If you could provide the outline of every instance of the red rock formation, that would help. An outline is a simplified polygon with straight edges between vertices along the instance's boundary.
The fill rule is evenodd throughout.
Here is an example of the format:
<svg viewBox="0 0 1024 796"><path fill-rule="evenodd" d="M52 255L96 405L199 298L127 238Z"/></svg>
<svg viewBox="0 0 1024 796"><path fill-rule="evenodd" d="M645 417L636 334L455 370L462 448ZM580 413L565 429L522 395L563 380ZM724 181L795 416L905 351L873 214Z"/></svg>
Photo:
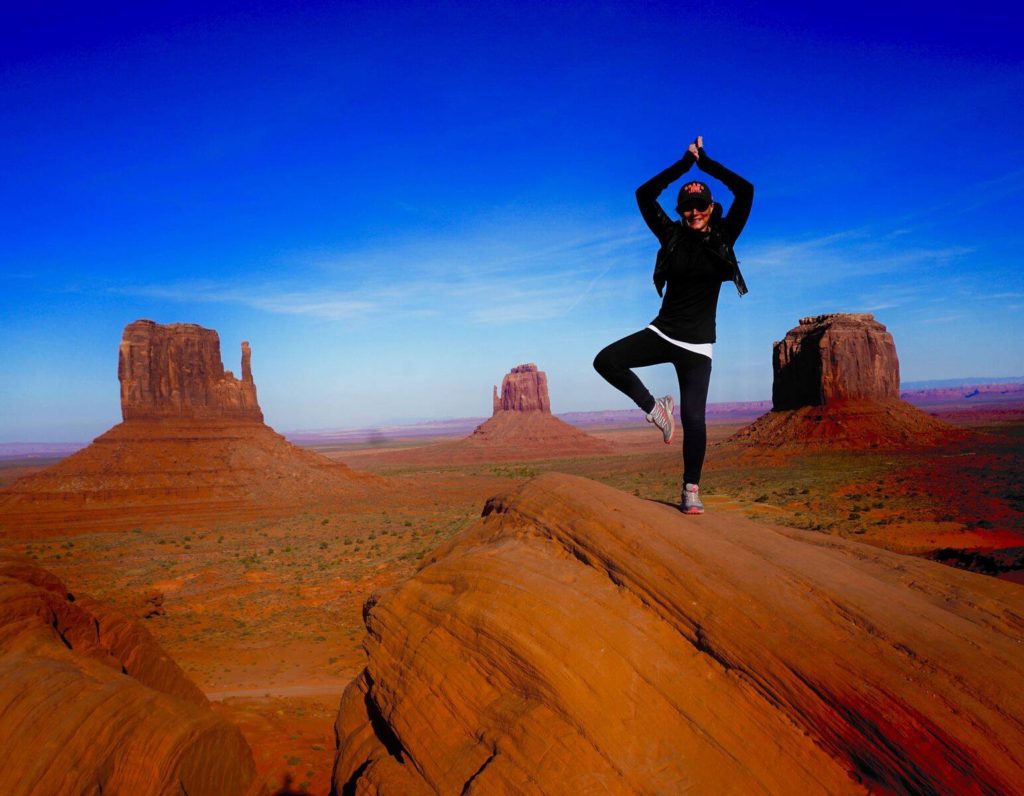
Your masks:
<svg viewBox="0 0 1024 796"><path fill-rule="evenodd" d="M895 448L929 446L964 437L964 433L899 399L899 364L892 335L870 314L836 313L805 318L773 347L773 410L733 436L730 441L758 448L798 451L816 448L842 449Z"/></svg>
<svg viewBox="0 0 1024 796"><path fill-rule="evenodd" d="M202 794L220 796L266 793L257 777L252 754L239 730L215 714L204 696L142 626L86 597L73 598L60 580L23 557L0 550L0 738L0 790L5 794Z"/></svg>
<svg viewBox="0 0 1024 796"><path fill-rule="evenodd" d="M796 409L805 406L817 406L840 400L899 400L899 364L892 335L871 314L833 313L800 319L799 327L790 330L783 340L773 345L773 408L777 410Z"/></svg>
<svg viewBox="0 0 1024 796"><path fill-rule="evenodd" d="M236 520L291 510L304 503L351 498L379 485L383 479L356 472L317 453L294 446L263 423L251 371L249 345L242 343L242 381L222 369L217 333L192 324L157 325L149 321L138 321L127 326L120 350L118 369L125 420L94 440L92 444L45 470L24 477L0 492L0 533L22 538L92 531L191 526L222 518L229 511Z"/></svg>
<svg viewBox="0 0 1024 796"><path fill-rule="evenodd" d="M546 374L538 370L536 364L530 363L516 366L503 378L500 397L495 385L493 397L493 414L503 411L551 413Z"/></svg>
<svg viewBox="0 0 1024 796"><path fill-rule="evenodd" d="M486 505L483 519L433 554L409 582L366 603L367 669L345 690L335 727L339 743L333 782L337 793L800 793L1011 793L1024 781L1024 658L1020 654L1024 592L1016 586L824 535L759 524L725 512L695 518L581 478L549 473Z"/></svg>
<svg viewBox="0 0 1024 796"><path fill-rule="evenodd" d="M502 458L508 457L522 459L579 454L611 452L612 446L551 415L546 374L533 363L516 366L504 377L500 397L496 385L492 393L493 416L476 428L467 439L449 446L451 461L474 460L488 456ZM437 452L426 449L425 453Z"/></svg>
<svg viewBox="0 0 1024 796"><path fill-rule="evenodd" d="M215 331L193 324L160 325L148 320L139 320L126 326L120 346L118 372L120 382L123 419L200 418L235 418L260 422L264 419L258 403L250 365L251 351L248 342L242 342L242 381L235 379L231 371L225 371L221 359L219 337Z"/></svg>

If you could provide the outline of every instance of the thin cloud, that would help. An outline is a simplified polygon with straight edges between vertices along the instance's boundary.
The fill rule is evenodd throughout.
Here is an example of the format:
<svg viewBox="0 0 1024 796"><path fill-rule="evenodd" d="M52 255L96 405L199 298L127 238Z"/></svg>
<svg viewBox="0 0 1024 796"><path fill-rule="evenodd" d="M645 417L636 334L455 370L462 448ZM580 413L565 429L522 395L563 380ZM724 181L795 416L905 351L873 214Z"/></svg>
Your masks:
<svg viewBox="0 0 1024 796"><path fill-rule="evenodd" d="M367 256L357 252L331 258L320 253L315 256L313 269L289 268L298 275L289 281L268 281L258 285L200 280L170 284L117 287L119 293L179 302L215 302L240 305L269 313L305 316L322 320L356 322L383 315L460 318L473 324L495 324L542 320L565 316L587 301L610 299L626 290L625 279L634 280L636 264L648 237L628 228L621 230L601 230L591 234L560 235L558 240L511 245L506 241L490 249L473 242L458 241L428 246L426 252L405 247ZM325 281L349 283L342 287L320 288ZM380 274L396 275L383 281ZM608 277L616 269L621 275ZM403 267L413 261L415 268Z"/></svg>
<svg viewBox="0 0 1024 796"><path fill-rule="evenodd" d="M743 264L753 270L762 269L773 276L804 277L819 284L843 281L853 277L891 273L906 273L913 267L946 264L973 253L975 249L966 246L940 247L900 247L881 244L873 237L859 230L851 230L809 240L792 243L783 241L757 244L747 248ZM833 245L843 241L843 246Z"/></svg>

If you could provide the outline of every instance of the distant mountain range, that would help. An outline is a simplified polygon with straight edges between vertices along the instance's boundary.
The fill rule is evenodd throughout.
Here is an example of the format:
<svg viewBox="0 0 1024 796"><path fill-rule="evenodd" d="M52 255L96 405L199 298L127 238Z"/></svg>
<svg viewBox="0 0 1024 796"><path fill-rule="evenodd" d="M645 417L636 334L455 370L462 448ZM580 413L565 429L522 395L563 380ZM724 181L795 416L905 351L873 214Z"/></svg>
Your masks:
<svg viewBox="0 0 1024 796"><path fill-rule="evenodd" d="M901 382L901 391L907 391L954 387L987 385L992 384L1019 384L1024 383L1024 376L1020 377L987 377L967 378L905 382Z"/></svg>
<svg viewBox="0 0 1024 796"><path fill-rule="evenodd" d="M452 418L399 425L286 432L285 437L294 444L317 447L334 444L384 443L390 440L464 435L469 433L488 418L482 417ZM969 378L905 382L901 384L901 398L922 408L957 402L982 403L1024 401L1024 377L979 377ZM52 443L12 442L0 444L0 460L61 458L86 446L86 442ZM710 403L707 408L708 419L713 422L750 422L771 408L771 400L762 401ZM627 424L639 422L635 409L558 413L557 417L579 427L589 427Z"/></svg>

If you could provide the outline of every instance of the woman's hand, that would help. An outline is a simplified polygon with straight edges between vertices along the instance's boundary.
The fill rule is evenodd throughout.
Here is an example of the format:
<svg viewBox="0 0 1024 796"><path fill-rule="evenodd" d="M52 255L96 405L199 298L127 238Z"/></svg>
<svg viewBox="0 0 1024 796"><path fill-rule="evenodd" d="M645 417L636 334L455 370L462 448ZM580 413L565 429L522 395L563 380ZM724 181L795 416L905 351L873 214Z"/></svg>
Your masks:
<svg viewBox="0 0 1024 796"><path fill-rule="evenodd" d="M699 151L703 146L703 140L702 136L697 136L694 143L691 143L688 148L688 151L693 155L696 160L699 160Z"/></svg>

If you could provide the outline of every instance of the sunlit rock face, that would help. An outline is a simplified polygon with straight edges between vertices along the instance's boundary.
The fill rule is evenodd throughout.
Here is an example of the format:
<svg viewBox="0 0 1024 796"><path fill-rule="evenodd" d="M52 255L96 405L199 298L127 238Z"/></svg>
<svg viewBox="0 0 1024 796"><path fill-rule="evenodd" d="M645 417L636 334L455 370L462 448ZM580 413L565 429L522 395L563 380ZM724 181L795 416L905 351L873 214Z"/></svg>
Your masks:
<svg viewBox="0 0 1024 796"><path fill-rule="evenodd" d="M83 595L71 595L61 580L24 557L0 550L0 792L7 794L138 794L228 796L253 796L266 793L257 778L253 755L239 729L214 713L202 692L168 656L141 624Z"/></svg>
<svg viewBox="0 0 1024 796"><path fill-rule="evenodd" d="M804 318L773 346L773 409L778 410L797 409L804 406L818 406L845 400L899 400L899 364L894 341L884 325L875 320L872 314L834 313Z"/></svg>
<svg viewBox="0 0 1024 796"><path fill-rule="evenodd" d="M538 369L535 364L529 363L516 366L503 378L500 395L495 385L493 395L493 414L503 411L551 413L546 374Z"/></svg>
<svg viewBox="0 0 1024 796"><path fill-rule="evenodd" d="M1018 586L821 534L760 524L726 511L694 517L586 479L551 472L487 503L482 519L431 555L414 578L370 599L365 607L367 666L343 694L336 726L335 793L570 794L764 793L795 794L934 793L1010 793L1024 781L1023 658L1020 654L1024 593Z"/></svg>
<svg viewBox="0 0 1024 796"><path fill-rule="evenodd" d="M899 396L899 363L893 338L884 326L867 313L836 313L802 318L773 348L773 409L729 439L756 454L759 450L803 451L817 449L854 450L933 446L964 437L965 433L902 401Z"/></svg>
<svg viewBox="0 0 1024 796"><path fill-rule="evenodd" d="M181 323L163 325L147 320L137 320L125 328L119 350L118 376L120 382L123 419L198 418L233 418L262 422L263 416L259 406L251 370L251 351L248 342L242 342L242 379L236 379L231 371L225 371L221 359L218 332L195 324Z"/></svg>
<svg viewBox="0 0 1024 796"><path fill-rule="evenodd" d="M503 451L511 455L530 458L608 452L612 451L612 446L555 417L551 412L547 376L532 363L515 366L503 378L500 392L494 386L492 396L493 412L491 417L475 429L470 436L459 444L460 449L455 455L465 455L477 450L500 455Z"/></svg>
<svg viewBox="0 0 1024 796"><path fill-rule="evenodd" d="M263 422L251 369L251 352L247 343L242 344L242 379L237 379L221 365L218 333L189 323L163 325L142 319L126 326L117 357L123 420L84 448L44 470L25 476L0 492L0 535L27 537L98 531L206 525L230 513L236 521L255 516L267 516L313 502L340 502L366 496L381 486L382 478L356 472L313 451L295 446Z"/></svg>

